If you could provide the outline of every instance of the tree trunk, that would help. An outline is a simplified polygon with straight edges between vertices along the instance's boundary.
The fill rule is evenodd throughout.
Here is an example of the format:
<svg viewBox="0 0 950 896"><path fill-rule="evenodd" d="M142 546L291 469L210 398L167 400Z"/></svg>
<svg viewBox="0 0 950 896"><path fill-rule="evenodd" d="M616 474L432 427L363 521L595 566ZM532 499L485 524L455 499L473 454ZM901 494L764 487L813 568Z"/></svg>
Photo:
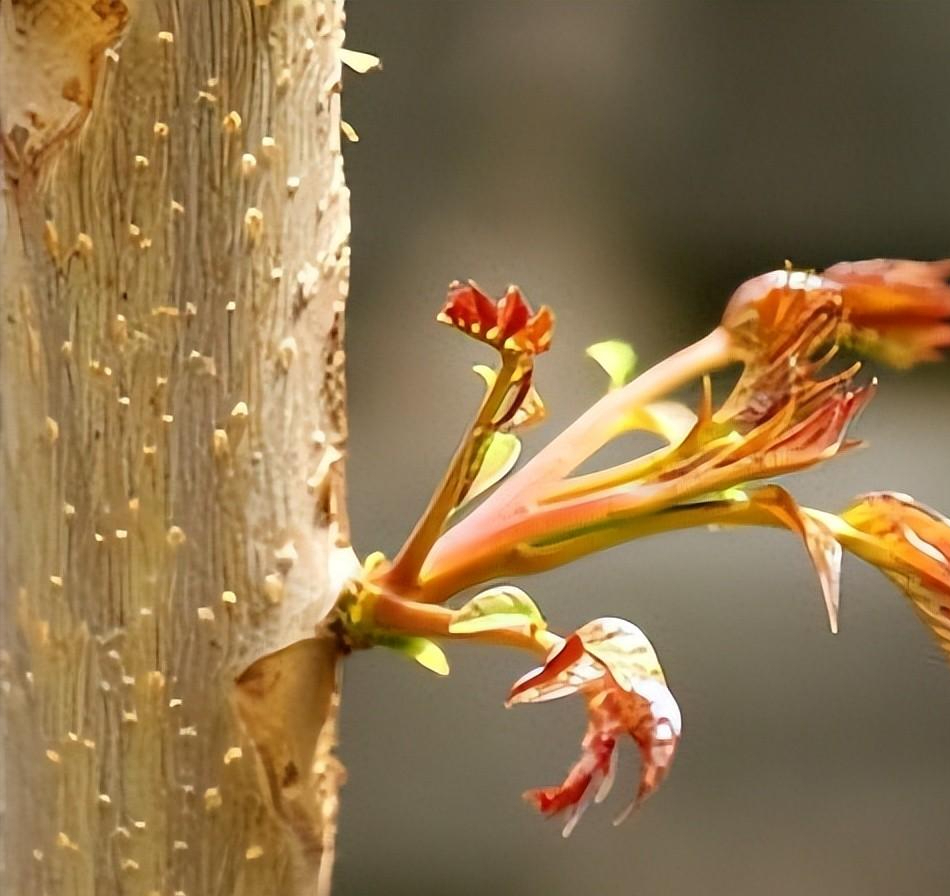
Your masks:
<svg viewBox="0 0 950 896"><path fill-rule="evenodd" d="M344 438L342 312L348 281L348 200L338 142L342 0L0 0L0 131L4 145L0 351L3 528L0 606L0 697L2 705L0 892L8 894L173 896L309 894L328 890L340 769L333 756L338 648L323 622L352 563L342 501Z"/></svg>

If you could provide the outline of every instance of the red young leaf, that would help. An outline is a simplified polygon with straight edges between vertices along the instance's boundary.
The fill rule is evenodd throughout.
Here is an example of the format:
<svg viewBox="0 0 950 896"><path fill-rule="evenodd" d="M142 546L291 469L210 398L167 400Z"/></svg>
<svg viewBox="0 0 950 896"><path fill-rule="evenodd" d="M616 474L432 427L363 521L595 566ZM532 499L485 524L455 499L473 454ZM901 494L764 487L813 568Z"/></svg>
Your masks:
<svg viewBox="0 0 950 896"><path fill-rule="evenodd" d="M637 626L622 619L602 618L585 625L552 652L544 666L523 677L512 688L508 704L545 701L581 692L588 704L588 728L582 744L583 753L560 785L529 791L524 796L547 815L570 811L563 835L568 836L589 802L605 799L612 783L618 740L625 735L636 741L641 757L641 775L635 799L617 822L658 787L671 764L681 729L680 711L665 682L652 646Z"/></svg>
<svg viewBox="0 0 950 896"><path fill-rule="evenodd" d="M438 319L501 351L513 351L535 355L550 349L554 320L551 312L545 305L534 313L517 287L509 286L504 296L497 300L490 298L473 281L463 284L456 281L450 286L444 307L438 315Z"/></svg>

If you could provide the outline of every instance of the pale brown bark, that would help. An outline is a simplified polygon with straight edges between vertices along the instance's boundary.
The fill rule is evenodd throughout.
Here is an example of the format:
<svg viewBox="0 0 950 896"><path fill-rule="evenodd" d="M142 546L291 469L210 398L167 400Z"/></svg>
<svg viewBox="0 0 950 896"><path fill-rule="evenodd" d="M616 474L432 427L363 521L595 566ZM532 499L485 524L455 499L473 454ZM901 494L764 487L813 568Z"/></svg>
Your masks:
<svg viewBox="0 0 950 896"><path fill-rule="evenodd" d="M322 624L352 563L342 506L343 397L342 310L348 282L348 202L338 141L342 0L32 0L0 0L0 119L5 165L0 292L0 411L3 507L0 654L3 743L0 892L14 894L167 894L249 896L327 891L340 772L333 753L339 646Z"/></svg>

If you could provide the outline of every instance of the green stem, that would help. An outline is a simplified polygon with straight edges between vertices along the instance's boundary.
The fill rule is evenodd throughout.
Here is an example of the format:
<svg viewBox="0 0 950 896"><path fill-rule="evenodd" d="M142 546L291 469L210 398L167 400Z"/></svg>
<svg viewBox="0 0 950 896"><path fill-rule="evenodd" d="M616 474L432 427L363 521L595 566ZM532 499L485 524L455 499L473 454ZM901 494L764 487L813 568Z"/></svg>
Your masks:
<svg viewBox="0 0 950 896"><path fill-rule="evenodd" d="M523 361L520 354L504 353L502 366L493 385L484 399L475 420L459 444L446 473L412 532L389 569L381 579L385 584L410 590L416 582L425 559L438 538L450 514L464 496L463 492L466 482L471 485L469 473L473 462L479 459L494 431L492 423L511 387L513 379Z"/></svg>

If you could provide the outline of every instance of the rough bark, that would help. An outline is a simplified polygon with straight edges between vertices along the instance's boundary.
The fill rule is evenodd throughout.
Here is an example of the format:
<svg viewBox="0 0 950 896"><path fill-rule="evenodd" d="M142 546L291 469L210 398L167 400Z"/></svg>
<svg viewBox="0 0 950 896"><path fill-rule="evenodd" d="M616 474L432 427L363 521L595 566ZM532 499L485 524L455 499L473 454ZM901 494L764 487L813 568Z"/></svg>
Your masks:
<svg viewBox="0 0 950 896"><path fill-rule="evenodd" d="M322 624L351 560L342 505L343 396L341 315L348 282L348 202L338 141L342 0L0 0L0 119L5 165L0 290L0 424L2 428L0 650L3 743L0 893L182 895L299 894L327 891L340 769L333 756L338 646Z"/></svg>

